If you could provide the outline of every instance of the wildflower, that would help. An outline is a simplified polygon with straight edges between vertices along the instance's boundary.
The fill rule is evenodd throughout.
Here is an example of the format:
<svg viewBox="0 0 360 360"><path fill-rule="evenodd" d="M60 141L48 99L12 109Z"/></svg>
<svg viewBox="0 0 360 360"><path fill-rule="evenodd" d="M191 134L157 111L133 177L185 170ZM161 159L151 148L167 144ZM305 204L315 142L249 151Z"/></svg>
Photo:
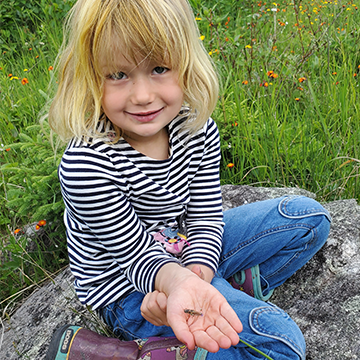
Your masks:
<svg viewBox="0 0 360 360"><path fill-rule="evenodd" d="M260 84L260 86L267 87L269 86L269 83L265 81L264 82Z"/></svg>
<svg viewBox="0 0 360 360"><path fill-rule="evenodd" d="M12 77L14 75L11 73L7 75L9 76L7 77Z"/></svg>
<svg viewBox="0 0 360 360"><path fill-rule="evenodd" d="M337 72L332 72L332 75L337 75Z"/></svg>
<svg viewBox="0 0 360 360"><path fill-rule="evenodd" d="M18 228L14 230L14 234L16 235L22 230Z"/></svg>
<svg viewBox="0 0 360 360"><path fill-rule="evenodd" d="M357 73L354 73L353 76L356 77L357 75Z"/></svg>
<svg viewBox="0 0 360 360"><path fill-rule="evenodd" d="M295 101L300 101L300 98L296 97L298 98L295 98Z"/></svg>
<svg viewBox="0 0 360 360"><path fill-rule="evenodd" d="M40 228L40 226L38 225L37 226L36 224L35 229L37 232Z"/></svg>
<svg viewBox="0 0 360 360"><path fill-rule="evenodd" d="M48 71L52 71L54 69L53 66L49 66Z"/></svg>
<svg viewBox="0 0 360 360"><path fill-rule="evenodd" d="M205 37L204 35L201 35L199 39L202 41L206 38Z"/></svg>
<svg viewBox="0 0 360 360"><path fill-rule="evenodd" d="M21 82L23 86L24 85L25 85L29 83L28 79L27 78L23 78Z"/></svg>
<svg viewBox="0 0 360 360"><path fill-rule="evenodd" d="M40 220L37 225L41 226L39 227L46 225L46 220Z"/></svg>
<svg viewBox="0 0 360 360"><path fill-rule="evenodd" d="M297 87L298 90L303 91L303 88L301 87Z"/></svg>
<svg viewBox="0 0 360 360"><path fill-rule="evenodd" d="M0 70L3 70L2 66L1 68L0 66Z"/></svg>
<svg viewBox="0 0 360 360"><path fill-rule="evenodd" d="M208 54L211 56L213 53L211 50Z"/></svg>
<svg viewBox="0 0 360 360"><path fill-rule="evenodd" d="M9 148L5 149L5 151L9 152L11 149L12 148Z"/></svg>
<svg viewBox="0 0 360 360"><path fill-rule="evenodd" d="M229 168L233 168L234 166L234 164L232 163L228 163L227 166Z"/></svg>
<svg viewBox="0 0 360 360"><path fill-rule="evenodd" d="M338 81L334 84L337 85L339 84L339 81Z"/></svg>
<svg viewBox="0 0 360 360"><path fill-rule="evenodd" d="M227 43L229 41L228 37L226 37L225 40Z"/></svg>
<svg viewBox="0 0 360 360"><path fill-rule="evenodd" d="M18 80L19 78L17 76L13 76L9 79L12 80Z"/></svg>
<svg viewBox="0 0 360 360"><path fill-rule="evenodd" d="M251 49L253 47L250 45L246 45L245 48L247 48Z"/></svg>
<svg viewBox="0 0 360 360"><path fill-rule="evenodd" d="M278 79L278 74L274 73L274 71L270 70L272 71L268 71L267 73L268 77L276 79L277 77Z"/></svg>
<svg viewBox="0 0 360 360"><path fill-rule="evenodd" d="M301 83L305 81L307 79L304 77L302 77L297 80Z"/></svg>
<svg viewBox="0 0 360 360"><path fill-rule="evenodd" d="M196 17L195 20L197 21L201 21L203 19L200 17Z"/></svg>
<svg viewBox="0 0 360 360"><path fill-rule="evenodd" d="M246 80L242 81L243 86L244 85L247 85L249 83L247 82L249 81Z"/></svg>
<svg viewBox="0 0 360 360"><path fill-rule="evenodd" d="M238 124L236 121L233 125L232 123L233 128L235 125L235 127L239 125Z"/></svg>
<svg viewBox="0 0 360 360"><path fill-rule="evenodd" d="M29 48L29 51L32 51L32 48Z"/></svg>
<svg viewBox="0 0 360 360"><path fill-rule="evenodd" d="M38 55L34 58L38 59L39 57L39 55Z"/></svg>

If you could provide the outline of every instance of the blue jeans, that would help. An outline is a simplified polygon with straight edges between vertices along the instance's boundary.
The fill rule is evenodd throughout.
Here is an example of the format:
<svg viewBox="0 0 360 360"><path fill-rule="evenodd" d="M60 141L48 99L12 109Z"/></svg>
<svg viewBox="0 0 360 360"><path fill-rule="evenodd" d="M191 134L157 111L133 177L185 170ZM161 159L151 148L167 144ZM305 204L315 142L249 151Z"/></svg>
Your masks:
<svg viewBox="0 0 360 360"><path fill-rule="evenodd" d="M237 272L259 264L262 286L264 295L280 285L307 262L325 244L330 228L330 214L315 200L301 196L286 196L284 197L248 204L224 212L224 226L223 247L218 269L212 283L224 296L238 315L243 325L243 331L239 334L242 339L276 360L305 359L305 341L299 328L284 311L272 304L258 300L234 288L225 280ZM125 298L115 302L102 309L103 318L114 330L115 334L129 340L154 336L174 336L171 328L164 326L156 327L141 317L140 308L144 295L138 292L134 292ZM221 349L216 353L208 353L207 359L240 359L244 360L259 359L259 353L240 343L229 349Z"/></svg>

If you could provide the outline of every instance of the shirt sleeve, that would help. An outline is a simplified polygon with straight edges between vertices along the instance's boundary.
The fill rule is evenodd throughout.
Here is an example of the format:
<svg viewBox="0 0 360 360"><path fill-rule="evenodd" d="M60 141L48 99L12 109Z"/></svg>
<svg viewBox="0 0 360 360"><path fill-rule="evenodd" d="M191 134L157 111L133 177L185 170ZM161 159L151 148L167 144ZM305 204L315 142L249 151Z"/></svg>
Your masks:
<svg viewBox="0 0 360 360"><path fill-rule="evenodd" d="M68 149L65 153L59 168L59 176L68 218L73 219L67 223L68 239L69 256L73 259L73 264L77 264L79 268L75 275L80 286L85 287L102 283L119 272L123 273L136 290L145 293L153 291L157 272L166 263L179 261L164 250L145 229L122 190L126 186L126 182L119 175L107 155L86 147ZM76 239L77 243L69 243L69 239ZM104 270L99 272L102 265Z"/></svg>
<svg viewBox="0 0 360 360"><path fill-rule="evenodd" d="M206 135L204 149L200 166L190 184L190 200L187 210L187 221L188 241L190 245L184 248L182 256L182 263L186 266L195 263L206 265L216 272L220 256L222 245L223 225L222 201L219 174L220 154L220 143L218 130L214 121L209 119L204 129Z"/></svg>

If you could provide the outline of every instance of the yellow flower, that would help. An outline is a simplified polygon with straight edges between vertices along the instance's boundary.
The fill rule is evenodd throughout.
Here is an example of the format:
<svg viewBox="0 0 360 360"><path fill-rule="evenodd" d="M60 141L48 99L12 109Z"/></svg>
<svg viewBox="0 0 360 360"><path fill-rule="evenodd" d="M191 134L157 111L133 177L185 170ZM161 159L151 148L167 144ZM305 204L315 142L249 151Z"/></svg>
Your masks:
<svg viewBox="0 0 360 360"><path fill-rule="evenodd" d="M198 21L202 20L202 18L200 17L196 17L195 20Z"/></svg>
<svg viewBox="0 0 360 360"><path fill-rule="evenodd" d="M204 35L201 35L199 39L202 41L206 38L205 37Z"/></svg>
<svg viewBox="0 0 360 360"><path fill-rule="evenodd" d="M28 70L29 69L24 69L24 72L27 72Z"/></svg>
<svg viewBox="0 0 360 360"><path fill-rule="evenodd" d="M245 48L247 48L251 49L253 47L250 45L246 45Z"/></svg>
<svg viewBox="0 0 360 360"><path fill-rule="evenodd" d="M13 76L9 79L12 80L18 80L19 78L15 76Z"/></svg>

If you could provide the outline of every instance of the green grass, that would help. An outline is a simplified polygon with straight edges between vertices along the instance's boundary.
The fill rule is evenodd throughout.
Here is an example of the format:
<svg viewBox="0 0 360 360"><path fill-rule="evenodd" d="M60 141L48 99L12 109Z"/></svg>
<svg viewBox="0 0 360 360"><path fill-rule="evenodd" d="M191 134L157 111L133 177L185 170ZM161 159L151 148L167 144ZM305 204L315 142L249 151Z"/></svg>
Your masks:
<svg viewBox="0 0 360 360"><path fill-rule="evenodd" d="M360 55L360 1L283 1L279 3L258 1L191 0L204 45L214 61L222 80L222 91L213 117L218 124L222 140L221 183L246 184L261 186L296 186L315 192L321 201L349 198L360 200L359 167L360 119L359 107ZM56 172L63 148L46 125L39 126L39 114L48 99L48 86L54 72L52 68L62 37L62 20L73 1L12 1L0 4L0 102L0 223L1 229L0 254L2 265L0 276L0 307L4 308L19 290L31 286L63 266L66 258L64 231L61 225L63 207ZM40 236L30 250L25 240L13 236L16 229L42 219L47 219L45 240Z"/></svg>

